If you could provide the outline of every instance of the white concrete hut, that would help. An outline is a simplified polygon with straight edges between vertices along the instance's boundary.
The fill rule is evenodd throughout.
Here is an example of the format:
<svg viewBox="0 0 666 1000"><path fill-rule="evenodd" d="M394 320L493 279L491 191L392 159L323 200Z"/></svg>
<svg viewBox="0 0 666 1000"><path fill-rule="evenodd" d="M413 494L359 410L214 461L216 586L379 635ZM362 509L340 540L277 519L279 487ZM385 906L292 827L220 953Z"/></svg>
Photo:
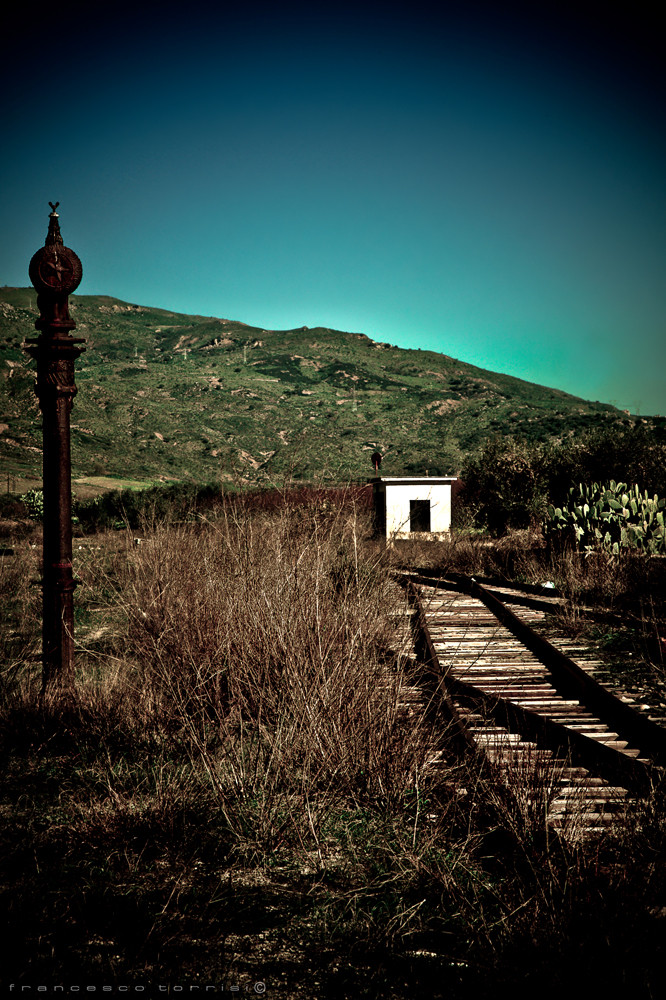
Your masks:
<svg viewBox="0 0 666 1000"><path fill-rule="evenodd" d="M424 477L379 477L372 479L375 514L378 531L390 542L396 540L441 540L449 533L451 524L452 498L452 485L457 481L456 477Z"/></svg>

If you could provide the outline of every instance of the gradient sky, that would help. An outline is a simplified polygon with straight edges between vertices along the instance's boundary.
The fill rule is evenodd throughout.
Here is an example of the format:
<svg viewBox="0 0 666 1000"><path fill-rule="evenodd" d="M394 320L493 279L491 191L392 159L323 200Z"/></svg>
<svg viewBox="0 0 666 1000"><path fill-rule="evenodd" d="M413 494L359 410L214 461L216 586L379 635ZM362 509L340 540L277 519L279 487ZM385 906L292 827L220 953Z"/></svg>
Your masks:
<svg viewBox="0 0 666 1000"><path fill-rule="evenodd" d="M606 5L468 3L434 8L418 2L375 5L216 4L60 5L60 18L33 4L3 25L3 115L0 199L3 231L0 284L28 285L27 264L45 237L49 200L58 200L63 237L83 261L82 294L104 293L140 304L235 319L268 329L320 325L355 331L404 347L420 347L645 414L666 412L665 143L662 32L650 5L635 2L615 16Z"/></svg>

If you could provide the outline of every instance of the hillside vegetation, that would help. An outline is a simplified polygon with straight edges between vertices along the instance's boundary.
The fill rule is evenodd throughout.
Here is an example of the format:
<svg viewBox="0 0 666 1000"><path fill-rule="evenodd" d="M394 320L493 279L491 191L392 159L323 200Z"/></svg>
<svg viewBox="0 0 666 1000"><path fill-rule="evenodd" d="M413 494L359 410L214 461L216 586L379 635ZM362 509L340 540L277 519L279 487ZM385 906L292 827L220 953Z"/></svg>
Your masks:
<svg viewBox="0 0 666 1000"><path fill-rule="evenodd" d="M238 481L262 485L291 479L341 481L363 478L372 472L369 457L376 449L385 454L384 474L459 474L465 458L497 433L534 443L566 440L592 428L627 430L637 420L609 405L587 402L566 393L482 369L439 353L404 349L370 340L366 335L321 328L280 331L259 329L231 320L185 315L123 302L106 296L71 296L71 312L77 323L76 335L86 338L86 350L77 363L77 395L72 416L73 478L115 477L145 483L173 479ZM0 290L0 455L5 475L39 477L41 470L41 423L33 387L35 364L20 347L26 337L35 336L36 296L32 289L4 288Z"/></svg>

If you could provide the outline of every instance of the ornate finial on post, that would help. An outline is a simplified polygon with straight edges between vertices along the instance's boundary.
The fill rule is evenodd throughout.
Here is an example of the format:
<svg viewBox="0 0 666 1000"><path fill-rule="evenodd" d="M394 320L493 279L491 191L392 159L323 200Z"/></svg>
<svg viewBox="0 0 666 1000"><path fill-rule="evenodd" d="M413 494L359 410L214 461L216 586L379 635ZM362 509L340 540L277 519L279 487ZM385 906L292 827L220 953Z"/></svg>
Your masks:
<svg viewBox="0 0 666 1000"><path fill-rule="evenodd" d="M63 244L56 210L59 204L49 202L51 210L45 244L31 259L29 269L31 282L38 292L37 301L41 317L34 323L41 336L26 341L26 349L37 362L37 381L35 389L43 416L43 480L44 502L43 545L43 657L42 701L73 698L74 693L73 581L72 564L70 415L75 393L74 362L83 350L81 338L73 338L70 332L76 325L69 315L68 297L79 285L82 275L81 263L77 255Z"/></svg>
<svg viewBox="0 0 666 1000"><path fill-rule="evenodd" d="M63 245L56 209L59 204L48 203L53 208L49 216L49 226L44 246L32 258L29 267L29 275L33 285L39 293L47 295L51 299L57 296L64 296L65 298L77 288L82 278L82 267L78 256L71 250Z"/></svg>
<svg viewBox="0 0 666 1000"><path fill-rule="evenodd" d="M52 210L49 216L49 227L45 241L45 246L54 245L63 246L63 240L60 232L58 220L59 216L56 210L60 202L53 203L48 202Z"/></svg>

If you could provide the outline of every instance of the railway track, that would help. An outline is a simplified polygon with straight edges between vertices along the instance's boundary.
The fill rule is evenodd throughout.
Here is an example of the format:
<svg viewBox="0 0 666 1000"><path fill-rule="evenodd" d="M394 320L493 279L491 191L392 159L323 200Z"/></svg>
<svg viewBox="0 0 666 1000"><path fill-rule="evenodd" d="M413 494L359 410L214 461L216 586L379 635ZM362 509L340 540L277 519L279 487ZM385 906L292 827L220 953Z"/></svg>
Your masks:
<svg viewBox="0 0 666 1000"><path fill-rule="evenodd" d="M439 579L407 574L403 576L412 610L417 651L436 681L461 751L480 753L500 782L522 796L524 807L544 813L548 826L570 839L588 838L618 822L627 809L645 794L655 778L655 768L666 766L666 730L594 680L594 663L579 664L538 634L537 627L559 599L556 595L538 595L481 586L471 578ZM405 694L414 701L414 690Z"/></svg>

